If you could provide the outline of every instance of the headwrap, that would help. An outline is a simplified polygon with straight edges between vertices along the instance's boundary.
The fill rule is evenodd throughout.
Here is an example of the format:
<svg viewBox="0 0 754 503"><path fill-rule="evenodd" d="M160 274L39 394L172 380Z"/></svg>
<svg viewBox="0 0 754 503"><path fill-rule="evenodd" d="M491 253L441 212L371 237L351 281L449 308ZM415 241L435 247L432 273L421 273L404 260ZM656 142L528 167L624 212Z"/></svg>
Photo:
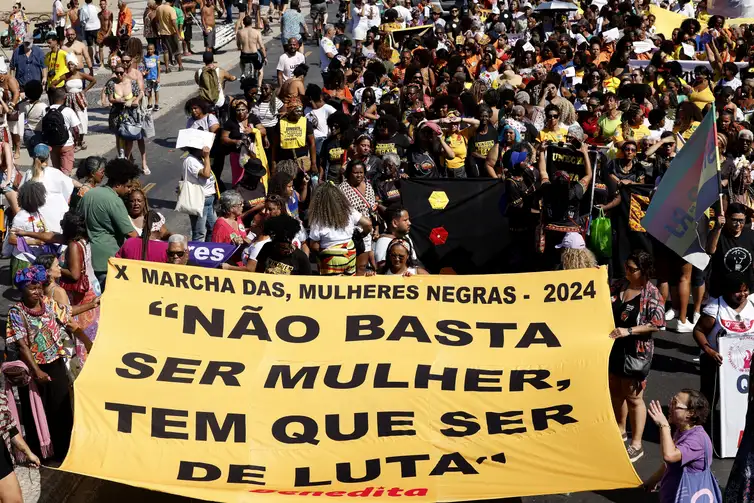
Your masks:
<svg viewBox="0 0 754 503"><path fill-rule="evenodd" d="M518 143L521 141L521 134L516 128L509 124L505 124L502 129L501 134L500 132L499 142L503 141L505 137L505 133L507 130L511 130L514 132L515 136L515 142Z"/></svg>
<svg viewBox="0 0 754 503"><path fill-rule="evenodd" d="M79 62L77 57L73 52L69 52L66 56L66 65L68 65L72 63L78 66Z"/></svg>
<svg viewBox="0 0 754 503"><path fill-rule="evenodd" d="M34 265L27 268L17 271L14 280L14 286L20 290L24 288L31 283L44 283L47 279L47 270L42 266Z"/></svg>

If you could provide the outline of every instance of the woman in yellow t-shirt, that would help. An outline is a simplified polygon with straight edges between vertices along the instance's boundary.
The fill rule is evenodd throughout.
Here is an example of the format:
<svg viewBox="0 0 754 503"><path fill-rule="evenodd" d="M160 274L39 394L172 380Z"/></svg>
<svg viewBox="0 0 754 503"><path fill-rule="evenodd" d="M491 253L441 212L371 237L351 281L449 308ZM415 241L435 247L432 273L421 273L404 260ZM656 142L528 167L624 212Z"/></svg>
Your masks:
<svg viewBox="0 0 754 503"><path fill-rule="evenodd" d="M441 154L444 160L443 164L445 168L447 177L452 178L466 178L465 163L468 151L468 140L474 133L480 124L479 120L472 118L460 118L457 111L449 111L446 118L429 121L438 123L446 130L444 135L439 136L442 149ZM460 128L462 123L466 123L471 126L461 130Z"/></svg>
<svg viewBox="0 0 754 503"><path fill-rule="evenodd" d="M676 112L676 117L673 129L674 134L679 135L685 140L687 141L700 124L703 118L702 114L699 108L691 102L687 101L680 104L679 105Z"/></svg>
<svg viewBox="0 0 754 503"><path fill-rule="evenodd" d="M639 144L642 139L650 134L649 128L644 125L644 113L638 105L631 105L628 111L622 115L622 119L620 127L616 131L616 135L614 139L616 143L620 143L626 140L633 140Z"/></svg>
<svg viewBox="0 0 754 503"><path fill-rule="evenodd" d="M538 143L542 143L549 142L554 143L566 141L567 129L560 124L560 110L555 104L550 104L545 109L545 126L539 133L537 140Z"/></svg>
<svg viewBox="0 0 754 503"><path fill-rule="evenodd" d="M697 67L695 70L695 78L690 87L686 89L688 91L689 101L695 104L700 110L704 110L707 105L713 103L715 99L710 86L711 71L703 67Z"/></svg>

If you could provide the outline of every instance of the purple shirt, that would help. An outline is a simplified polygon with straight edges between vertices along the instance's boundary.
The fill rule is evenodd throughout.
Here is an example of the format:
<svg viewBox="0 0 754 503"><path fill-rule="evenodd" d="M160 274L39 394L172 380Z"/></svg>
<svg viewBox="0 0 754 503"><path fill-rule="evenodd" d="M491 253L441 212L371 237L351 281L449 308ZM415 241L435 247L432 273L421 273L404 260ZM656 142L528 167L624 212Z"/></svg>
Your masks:
<svg viewBox="0 0 754 503"><path fill-rule="evenodd" d="M688 430L675 432L673 440L682 457L680 462L666 464L666 470L660 482L660 503L671 503L675 502L684 467L688 467L690 472L704 472L705 458L705 450L712 452L711 440L702 426L696 426ZM707 464L709 470L710 459Z"/></svg>

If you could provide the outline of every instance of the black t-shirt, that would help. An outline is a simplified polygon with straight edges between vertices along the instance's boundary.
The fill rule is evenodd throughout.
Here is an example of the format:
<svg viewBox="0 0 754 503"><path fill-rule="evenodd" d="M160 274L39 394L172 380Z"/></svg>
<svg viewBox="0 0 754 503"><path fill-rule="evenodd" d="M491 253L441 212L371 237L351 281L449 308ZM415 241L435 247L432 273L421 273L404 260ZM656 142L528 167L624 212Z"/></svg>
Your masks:
<svg viewBox="0 0 754 503"><path fill-rule="evenodd" d="M626 173L622 172L625 165L625 159L613 159L607 165L606 170L608 174L613 175L620 180L628 180L637 183L650 183L653 181L645 179L646 173L646 169L642 164L642 163L635 159L632 163L631 169Z"/></svg>
<svg viewBox="0 0 754 503"><path fill-rule="evenodd" d="M721 233L715 253L711 256L710 293L710 297L718 297L722 295L721 288L723 277L730 272L741 272L746 276L750 288L754 287L754 269L752 265L754 254L754 231L745 227L738 238L727 235L724 229Z"/></svg>
<svg viewBox="0 0 754 503"><path fill-rule="evenodd" d="M222 126L222 130L228 131L228 138L232 140L239 140L243 138L240 124L235 118L227 120ZM235 148L232 146L220 145L218 140L216 144L222 151L222 153L238 152L240 148ZM250 113L248 117L248 123L255 127L259 125L261 122L255 114ZM216 138L218 139L221 137L222 131L217 131ZM214 145L212 149L216 148Z"/></svg>
<svg viewBox="0 0 754 503"><path fill-rule="evenodd" d="M536 205L536 184L539 177L537 171L531 170L525 173L526 179L519 177L508 177L506 180L506 197L507 201L506 214L509 220L509 228L515 231L519 231L534 228L539 220L539 216L531 212Z"/></svg>
<svg viewBox="0 0 754 503"><path fill-rule="evenodd" d="M339 184L342 180L343 164L342 166L343 155L347 148L340 139L332 137L328 137L323 143L320 154L321 162L325 178L325 180L331 180Z"/></svg>
<svg viewBox="0 0 754 503"><path fill-rule="evenodd" d="M272 242L267 242L261 249L257 257L257 263L256 272L261 273L283 275L311 275L311 266L308 258L304 252L299 249L294 249L293 253L286 255L279 253L276 244Z"/></svg>
<svg viewBox="0 0 754 503"><path fill-rule="evenodd" d="M556 181L543 184L541 190L545 223L566 226L572 226L580 224L580 204L585 192L583 186L577 182Z"/></svg>
<svg viewBox="0 0 754 503"><path fill-rule="evenodd" d="M418 145L414 145L407 151L407 160L409 176L415 178L435 178L439 177L437 157L431 152L422 148Z"/></svg>
<svg viewBox="0 0 754 503"><path fill-rule="evenodd" d="M389 139L375 139L374 155L381 157L385 154L390 153L397 154L404 161L406 157L406 151L411 145L409 138L405 135L396 133Z"/></svg>
<svg viewBox="0 0 754 503"><path fill-rule="evenodd" d="M487 155L497 142L498 132L496 128L492 126L488 126L486 134L475 133L470 140L468 147L467 163L470 165L466 168L470 176L481 177L488 177L486 166L486 159Z"/></svg>
<svg viewBox="0 0 754 503"><path fill-rule="evenodd" d="M381 205L387 207L394 203L400 203L401 197L399 190L400 188L400 179L375 179L373 182L373 190L374 188L376 202Z"/></svg>

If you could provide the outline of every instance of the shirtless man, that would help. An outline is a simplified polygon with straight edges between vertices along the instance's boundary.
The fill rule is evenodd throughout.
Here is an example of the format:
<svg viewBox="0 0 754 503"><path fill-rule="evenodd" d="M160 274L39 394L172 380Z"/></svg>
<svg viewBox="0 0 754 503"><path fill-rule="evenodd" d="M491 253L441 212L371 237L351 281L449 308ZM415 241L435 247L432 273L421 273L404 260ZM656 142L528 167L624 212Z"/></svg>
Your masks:
<svg viewBox="0 0 754 503"><path fill-rule="evenodd" d="M99 4L100 6L100 11L98 15L101 27L97 34L96 42L98 49L98 55L100 64L104 65L107 60L104 57L104 52L105 40L112 35L113 21L114 17L112 11L108 10L107 0L100 0Z"/></svg>
<svg viewBox="0 0 754 503"><path fill-rule="evenodd" d="M214 52L215 40L215 7L214 0L204 0L201 9L201 18L205 52L208 51Z"/></svg>
<svg viewBox="0 0 754 503"><path fill-rule="evenodd" d="M263 81L264 67L267 61L266 50L262 39L261 32L253 27L253 19L248 15L243 18L244 28L237 32L236 36L237 44L240 54L241 78L253 75L258 82Z"/></svg>
<svg viewBox="0 0 754 503"><path fill-rule="evenodd" d="M0 68L0 96L12 112L16 110L21 96L21 89L16 78L8 73L8 66L6 65ZM21 141L24 127L23 117L22 113L16 121L7 120L12 139L14 159L20 159L20 154Z"/></svg>
<svg viewBox="0 0 754 503"><path fill-rule="evenodd" d="M300 64L294 69L292 78L284 82L281 87L279 92L279 96L288 110L302 105L302 99L305 95L305 88L304 81L308 71L308 65L304 64Z"/></svg>
<svg viewBox="0 0 754 503"><path fill-rule="evenodd" d="M194 53L191 46L192 36L192 29L194 25L194 15L197 3L195 0L182 0L182 6L185 14L184 18L182 46L184 56L189 56Z"/></svg>
<svg viewBox="0 0 754 503"><path fill-rule="evenodd" d="M92 59L89 55L87 47L84 43L77 39L76 31L72 28L68 28L65 33L66 37L66 40L62 48L66 53L71 53L75 54L78 60L78 70L83 71L84 67L84 63L86 63L86 67L89 68L90 74L94 75Z"/></svg>

